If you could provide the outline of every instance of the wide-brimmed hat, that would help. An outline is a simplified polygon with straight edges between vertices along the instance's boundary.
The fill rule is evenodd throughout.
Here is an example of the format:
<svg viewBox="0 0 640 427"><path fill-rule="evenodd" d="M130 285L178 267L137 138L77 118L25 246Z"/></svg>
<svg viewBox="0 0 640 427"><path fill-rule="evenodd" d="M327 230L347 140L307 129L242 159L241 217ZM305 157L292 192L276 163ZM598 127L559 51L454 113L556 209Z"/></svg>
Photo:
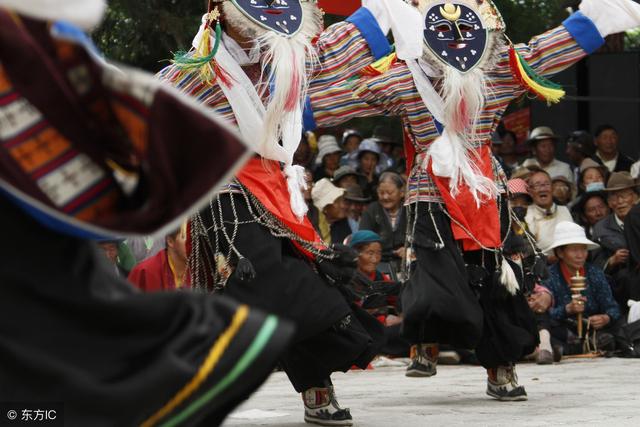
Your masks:
<svg viewBox="0 0 640 427"><path fill-rule="evenodd" d="M613 192L631 188L636 188L638 185L637 181L631 176L629 172L623 171L625 172L616 172L612 173L607 183L607 185L604 191L609 192Z"/></svg>
<svg viewBox="0 0 640 427"><path fill-rule="evenodd" d="M513 171L511 175L511 179L518 179L527 180L531 174L531 170L529 168L522 166L520 166L513 170Z"/></svg>
<svg viewBox="0 0 640 427"><path fill-rule="evenodd" d="M599 249L599 245L587 238L583 227L575 223L568 221L562 221L557 224L555 228L553 242L545 252L560 247L573 244L582 244L586 245L588 250Z"/></svg>
<svg viewBox="0 0 640 427"><path fill-rule="evenodd" d="M381 236L376 233L370 230L359 230L351 236L349 244L350 248L358 245L371 243L376 242L382 242Z"/></svg>
<svg viewBox="0 0 640 427"><path fill-rule="evenodd" d="M601 170L603 176L606 176L606 172L607 170L605 166L599 163L598 163L591 158L586 158L581 162L579 170L580 174L582 174L588 169L594 168L597 169Z"/></svg>
<svg viewBox="0 0 640 427"><path fill-rule="evenodd" d="M531 132L530 135L526 142L527 144L531 145L535 145L537 142L548 139L552 139L553 141L557 141L558 137L553 131L550 127L544 126L534 128Z"/></svg>
<svg viewBox="0 0 640 427"><path fill-rule="evenodd" d="M358 160L365 152L371 152L377 155L379 160L381 155L381 151L380 147L377 142L378 141L371 138L367 138L362 141L359 147L358 152Z"/></svg>
<svg viewBox="0 0 640 427"><path fill-rule="evenodd" d="M359 186L349 186L346 190L344 195L344 199L350 201L354 202L367 203L372 199L369 197L365 197L362 188Z"/></svg>
<svg viewBox="0 0 640 427"><path fill-rule="evenodd" d="M334 173L333 178L333 182L336 183L341 179L347 176L351 175L356 176L356 177L360 175L353 167L346 165L339 167Z"/></svg>
<svg viewBox="0 0 640 427"><path fill-rule="evenodd" d="M507 183L507 185L510 197L521 196L526 197L531 203L532 199L528 190L528 185L524 179L518 178L511 178Z"/></svg>
<svg viewBox="0 0 640 427"><path fill-rule="evenodd" d="M335 202L340 197L344 195L345 189L337 187L327 178L323 178L314 184L311 193L313 204L321 213L325 207Z"/></svg>
<svg viewBox="0 0 640 427"><path fill-rule="evenodd" d="M402 143L395 138L394 138L388 126L383 125L379 125L374 128L370 138L375 140L381 144L394 144L399 145Z"/></svg>
<svg viewBox="0 0 640 427"><path fill-rule="evenodd" d="M316 163L321 164L324 157L327 155L334 153L340 153L343 151L338 144L337 139L332 135L322 135L318 140L318 154L316 158Z"/></svg>

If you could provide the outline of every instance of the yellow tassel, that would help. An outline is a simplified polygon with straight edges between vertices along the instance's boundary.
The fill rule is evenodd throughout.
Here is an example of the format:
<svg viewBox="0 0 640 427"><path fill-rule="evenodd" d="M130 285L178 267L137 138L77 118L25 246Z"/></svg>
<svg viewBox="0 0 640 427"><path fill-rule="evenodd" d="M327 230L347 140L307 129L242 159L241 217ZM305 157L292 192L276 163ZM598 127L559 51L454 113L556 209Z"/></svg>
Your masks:
<svg viewBox="0 0 640 427"><path fill-rule="evenodd" d="M380 75L386 73L397 60L397 56L395 52L391 53L391 54L384 57L369 65L362 70L362 75L371 76L375 76Z"/></svg>
<svg viewBox="0 0 640 427"><path fill-rule="evenodd" d="M554 103L558 103L565 95L565 91L561 89L557 89L549 88L543 86L531 79L528 75L520 61L515 61L517 65L521 77L526 85L528 87L534 92L538 95L544 98L549 104Z"/></svg>

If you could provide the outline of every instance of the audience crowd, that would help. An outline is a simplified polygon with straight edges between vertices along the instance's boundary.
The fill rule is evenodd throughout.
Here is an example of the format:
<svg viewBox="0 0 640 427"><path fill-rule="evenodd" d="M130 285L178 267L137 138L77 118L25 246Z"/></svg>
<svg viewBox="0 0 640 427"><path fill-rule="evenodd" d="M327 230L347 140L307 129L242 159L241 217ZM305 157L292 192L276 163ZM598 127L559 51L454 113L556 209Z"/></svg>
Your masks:
<svg viewBox="0 0 640 427"><path fill-rule="evenodd" d="M531 358L542 364L560 360L560 356L600 350L612 355L640 356L640 301L640 276L640 163L618 149L619 135L612 125L601 125L591 134L582 130L571 132L566 138L566 162L558 159L558 144L562 137L545 125L531 130L525 145L527 151L521 155L514 132L506 130L492 137L492 151L508 177L508 200L513 213L512 229L505 245L504 254L523 268L529 305L537 321L541 344ZM314 135L305 135L294 158L295 162L306 169L307 189L304 194L309 208L309 219L327 244L348 244L359 253L358 270L352 285L355 300L379 319L387 328L391 342L385 354L402 355L409 349L399 334L402 315L398 295L407 261L412 262L410 251L405 250L407 222L404 201L407 167L401 135L394 135L383 126L377 126L368 138L356 129L346 129L340 138L330 134L320 135L316 145ZM100 243L118 275L126 276L143 291L174 289L189 286L183 229L167 235L163 242L145 239ZM582 280L587 284L580 293L572 293L571 285Z"/></svg>

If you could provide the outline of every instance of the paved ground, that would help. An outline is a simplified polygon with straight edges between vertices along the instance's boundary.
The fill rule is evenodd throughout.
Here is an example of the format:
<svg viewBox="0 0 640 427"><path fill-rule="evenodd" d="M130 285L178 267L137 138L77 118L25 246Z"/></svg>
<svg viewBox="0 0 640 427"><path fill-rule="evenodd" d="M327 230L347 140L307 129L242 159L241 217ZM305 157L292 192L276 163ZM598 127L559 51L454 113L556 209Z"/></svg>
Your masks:
<svg viewBox="0 0 640 427"><path fill-rule="evenodd" d="M405 378L403 367L385 367L362 372L353 371L346 374L335 374L333 378L341 405L350 407L357 426L365 427L450 426L633 426L640 427L640 359L593 359L589 360L565 360L552 366L540 366L533 364L518 365L519 382L526 386L530 401L513 403L497 402L485 395L485 374L481 368L466 366L440 366L437 376L426 379ZM304 427L301 398L293 391L284 373L278 372L273 374L262 388L232 414L224 426L255 426L262 425L296 427Z"/></svg>

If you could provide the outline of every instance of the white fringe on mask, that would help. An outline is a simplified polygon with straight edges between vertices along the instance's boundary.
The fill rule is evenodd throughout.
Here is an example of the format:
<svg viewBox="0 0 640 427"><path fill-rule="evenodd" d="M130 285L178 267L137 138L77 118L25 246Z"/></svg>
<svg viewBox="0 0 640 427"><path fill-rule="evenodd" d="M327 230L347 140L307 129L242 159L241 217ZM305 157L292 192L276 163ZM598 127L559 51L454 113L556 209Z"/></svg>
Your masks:
<svg viewBox="0 0 640 427"><path fill-rule="evenodd" d="M260 99L268 93L268 101L261 116L260 131L248 135L254 142L255 151L265 158L284 163L284 172L287 180L292 210L301 222L308 211L301 190L306 186L303 171L292 165L294 154L298 147L302 135L303 123L303 108L309 83L308 78L312 73L317 60L314 47L310 41L319 33L322 23L322 15L315 4L302 3L304 17L302 26L296 35L285 37L273 31L267 30L251 22L229 1L223 4L224 15L228 24L239 30L242 35L251 39L261 47L262 76L257 85ZM251 110L250 105L236 106L237 102L230 101L235 115L246 114ZM236 78L236 73L232 73L232 77Z"/></svg>

